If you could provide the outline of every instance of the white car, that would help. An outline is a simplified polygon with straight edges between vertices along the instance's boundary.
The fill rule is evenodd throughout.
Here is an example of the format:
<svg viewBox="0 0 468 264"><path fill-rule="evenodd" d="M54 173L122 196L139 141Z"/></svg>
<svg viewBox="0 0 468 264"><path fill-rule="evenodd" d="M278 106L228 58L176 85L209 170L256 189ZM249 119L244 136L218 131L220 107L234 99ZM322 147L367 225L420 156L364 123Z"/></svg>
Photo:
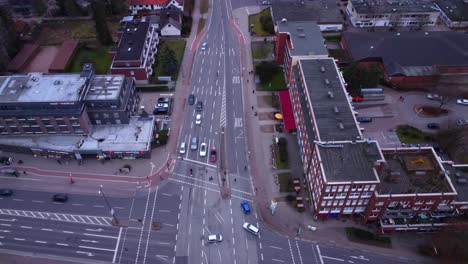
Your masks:
<svg viewBox="0 0 468 264"><path fill-rule="evenodd" d="M209 235L208 238L208 242L211 243L222 242L223 238L221 235Z"/></svg>
<svg viewBox="0 0 468 264"><path fill-rule="evenodd" d="M186 143L184 142L182 142L180 146L179 153L181 154L185 154L186 152Z"/></svg>
<svg viewBox="0 0 468 264"><path fill-rule="evenodd" d="M468 99L458 99L457 102L457 104L468 105Z"/></svg>
<svg viewBox="0 0 468 264"><path fill-rule="evenodd" d="M195 123L197 125L201 125L201 120L202 122L201 118L201 114L197 114L196 116Z"/></svg>
<svg viewBox="0 0 468 264"><path fill-rule="evenodd" d="M207 144L205 143L201 143L200 148L199 155L202 157L206 157L207 153Z"/></svg>
<svg viewBox="0 0 468 264"><path fill-rule="evenodd" d="M427 99L434 100L442 100L443 98L443 97L437 94L427 94Z"/></svg>
<svg viewBox="0 0 468 264"><path fill-rule="evenodd" d="M249 232L255 235L258 235L259 234L259 230L258 227L255 226L247 222L246 221L243 225L243 228Z"/></svg>
<svg viewBox="0 0 468 264"><path fill-rule="evenodd" d="M207 50L207 42L203 42L201 48L202 52L203 51Z"/></svg>

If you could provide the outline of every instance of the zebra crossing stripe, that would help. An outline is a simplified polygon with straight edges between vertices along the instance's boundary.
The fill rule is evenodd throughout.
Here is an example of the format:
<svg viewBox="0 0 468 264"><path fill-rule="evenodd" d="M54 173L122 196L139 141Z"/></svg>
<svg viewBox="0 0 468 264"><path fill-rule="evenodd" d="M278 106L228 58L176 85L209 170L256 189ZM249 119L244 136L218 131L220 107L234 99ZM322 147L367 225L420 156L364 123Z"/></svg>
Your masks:
<svg viewBox="0 0 468 264"><path fill-rule="evenodd" d="M64 214L41 212L18 210L0 209L0 215L11 215L32 218L47 219L56 221L69 222L88 224L99 225L104 226L108 226L112 225L112 219L108 217L101 217L80 215Z"/></svg>

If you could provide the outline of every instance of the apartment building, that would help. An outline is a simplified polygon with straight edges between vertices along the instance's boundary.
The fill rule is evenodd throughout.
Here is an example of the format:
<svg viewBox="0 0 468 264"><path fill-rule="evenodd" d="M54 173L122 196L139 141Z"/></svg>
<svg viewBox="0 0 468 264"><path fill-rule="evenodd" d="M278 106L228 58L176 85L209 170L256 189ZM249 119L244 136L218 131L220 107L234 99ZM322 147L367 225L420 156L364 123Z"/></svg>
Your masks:
<svg viewBox="0 0 468 264"><path fill-rule="evenodd" d="M464 28L468 27L468 2L460 0L436 0L435 2L438 7L441 11L440 16L441 20L445 23L445 25L451 28Z"/></svg>
<svg viewBox="0 0 468 264"><path fill-rule="evenodd" d="M184 0L128 0L128 6L132 13L132 14L136 14L140 12L148 12L157 10L175 8L179 9L183 11L184 7Z"/></svg>
<svg viewBox="0 0 468 264"><path fill-rule="evenodd" d="M140 20L134 20L126 22L118 29L119 43L117 47L110 50L112 61L110 68L111 74L121 74L126 76L135 78L139 82L147 82L149 78L153 73L153 66L157 52L157 46L159 42L159 37L157 31L158 25L151 23L144 18Z"/></svg>
<svg viewBox="0 0 468 264"><path fill-rule="evenodd" d="M346 12L350 22L355 27L414 27L431 26L435 25L440 14L440 11L436 4L430 1L422 0L411 1L409 0L394 0L390 1L376 0L349 0L346 8Z"/></svg>

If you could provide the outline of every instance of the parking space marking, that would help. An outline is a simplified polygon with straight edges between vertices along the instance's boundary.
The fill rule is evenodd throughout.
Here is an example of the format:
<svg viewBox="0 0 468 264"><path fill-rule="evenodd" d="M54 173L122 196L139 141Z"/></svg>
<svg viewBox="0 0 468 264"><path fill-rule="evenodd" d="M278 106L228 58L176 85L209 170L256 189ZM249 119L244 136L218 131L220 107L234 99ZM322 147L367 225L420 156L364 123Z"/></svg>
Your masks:
<svg viewBox="0 0 468 264"><path fill-rule="evenodd" d="M30 211L18 210L4 209L0 209L0 215L10 215L41 219L58 221L79 223L106 226L111 226L112 218L108 217L92 216L79 215L69 214L53 213L43 212Z"/></svg>

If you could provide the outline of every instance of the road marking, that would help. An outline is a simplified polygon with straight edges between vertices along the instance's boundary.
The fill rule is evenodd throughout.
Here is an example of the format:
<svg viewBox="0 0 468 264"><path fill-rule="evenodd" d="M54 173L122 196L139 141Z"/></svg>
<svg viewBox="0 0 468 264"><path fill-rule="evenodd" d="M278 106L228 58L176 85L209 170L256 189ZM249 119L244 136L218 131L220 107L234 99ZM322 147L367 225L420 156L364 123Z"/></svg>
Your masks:
<svg viewBox="0 0 468 264"><path fill-rule="evenodd" d="M99 242L95 240L91 240L81 239L82 242L97 243Z"/></svg>
<svg viewBox="0 0 468 264"><path fill-rule="evenodd" d="M166 242L157 241L156 243L166 245L170 245L170 243Z"/></svg>
<svg viewBox="0 0 468 264"><path fill-rule="evenodd" d="M14 219L0 219L0 221L14 222L18 220L16 219L12 218ZM2 211L1 209L0 211Z"/></svg>
<svg viewBox="0 0 468 264"><path fill-rule="evenodd" d="M292 260L292 263L295 264L295 261L293 253L292 248L290 241L290 239L288 239L288 243L289 247ZM257 225L258 227L258 224Z"/></svg>
<svg viewBox="0 0 468 264"><path fill-rule="evenodd" d="M23 238L14 238L14 240L21 241L25 241L25 239Z"/></svg>
<svg viewBox="0 0 468 264"><path fill-rule="evenodd" d="M82 246L78 246L79 248L92 249L96 250L107 251L114 252L114 249L98 248L94 247Z"/></svg>
<svg viewBox="0 0 468 264"><path fill-rule="evenodd" d="M69 244L61 243L56 243L56 245L63 246L69 246Z"/></svg>
<svg viewBox="0 0 468 264"><path fill-rule="evenodd" d="M170 227L175 227L175 225L167 223L162 223L163 225L172 226Z"/></svg>
<svg viewBox="0 0 468 264"><path fill-rule="evenodd" d="M155 192L155 194L153 202L152 210L150 219L149 223L152 224L153 222L154 213L155 209L155 206L158 194L158 190L159 186L157 186ZM147 237L146 246L143 259L143 264L147 263L146 262L147 252L148 250L151 233L151 231L149 231Z"/></svg>
<svg viewBox="0 0 468 264"><path fill-rule="evenodd" d="M80 254L84 254L89 256L91 256L89 257L94 256L94 254L90 252L76 251L76 253Z"/></svg>
<svg viewBox="0 0 468 264"><path fill-rule="evenodd" d="M112 218L108 217L94 216L89 216L69 214L54 213L42 212L30 211L18 210L4 209L0 209L0 214L7 215L21 216L23 217L44 219L48 219L56 221L71 222L98 225L107 226L111 226ZM82 221L75 220L80 218ZM11 221L9 220L2 220L5 221ZM15 222L16 220L10 220ZM84 220L88 218L88 221Z"/></svg>
<svg viewBox="0 0 468 264"><path fill-rule="evenodd" d="M20 226L21 228L28 229L32 229L32 227L28 226Z"/></svg>
<svg viewBox="0 0 468 264"><path fill-rule="evenodd" d="M159 212L164 213L168 213L171 211L167 210L158 210Z"/></svg>
<svg viewBox="0 0 468 264"><path fill-rule="evenodd" d="M339 261L343 262L346 260L343 259L331 257L325 256L321 256L321 258L323 258Z"/></svg>
<svg viewBox="0 0 468 264"><path fill-rule="evenodd" d="M102 205L93 205L93 207L101 208L105 207Z"/></svg>
<svg viewBox="0 0 468 264"><path fill-rule="evenodd" d="M75 232L69 231L63 231L63 233L73 234Z"/></svg>
<svg viewBox="0 0 468 264"><path fill-rule="evenodd" d="M97 229L84 229L87 231L96 232L100 232L104 230L105 229L99 228Z"/></svg>
<svg viewBox="0 0 468 264"><path fill-rule="evenodd" d="M115 263L117 255L119 245L122 231L122 227L120 227L119 233L116 245L114 254L112 263Z"/></svg>
<svg viewBox="0 0 468 264"><path fill-rule="evenodd" d="M37 243L46 244L48 243L45 241L36 241L38 240L34 241Z"/></svg>
<svg viewBox="0 0 468 264"><path fill-rule="evenodd" d="M272 261L279 262L285 262L283 260L275 259L272 258Z"/></svg>
<svg viewBox="0 0 468 264"><path fill-rule="evenodd" d="M25 200L21 199L17 199L13 198L15 199L11 199L15 201L20 201L20 202Z"/></svg>
<svg viewBox="0 0 468 264"><path fill-rule="evenodd" d="M301 264L303 264L303 262L299 246L298 241L297 239L296 241L295 241L298 253L299 259Z"/></svg>
<svg viewBox="0 0 468 264"><path fill-rule="evenodd" d="M4 223L0 224L2 226L12 227L11 226L11 224L2 224Z"/></svg>
<svg viewBox="0 0 468 264"><path fill-rule="evenodd" d="M316 245L317 253L318 251L319 259L321 264L324 264L323 258L321 254L320 249L318 245Z"/></svg>
<svg viewBox="0 0 468 264"><path fill-rule="evenodd" d="M84 204L71 204L74 206L84 206Z"/></svg>
<svg viewBox="0 0 468 264"><path fill-rule="evenodd" d="M109 238L117 239L119 238L115 236L101 235L96 234L84 233L83 235L98 237Z"/></svg>
<svg viewBox="0 0 468 264"><path fill-rule="evenodd" d="M37 203L44 203L44 201L36 200L32 200L32 202Z"/></svg>
<svg viewBox="0 0 468 264"><path fill-rule="evenodd" d="M275 249L282 250L282 248L281 247L273 246L268 246Z"/></svg>
<svg viewBox="0 0 468 264"><path fill-rule="evenodd" d="M351 258L356 259L368 261L370 261L370 259L365 258L365 257L361 255L359 256L350 256Z"/></svg>
<svg viewBox="0 0 468 264"><path fill-rule="evenodd" d="M163 195L168 196L172 196L172 194L164 193L160 193Z"/></svg>
<svg viewBox="0 0 468 264"><path fill-rule="evenodd" d="M42 231L54 231L51 229L45 228L41 228Z"/></svg>
<svg viewBox="0 0 468 264"><path fill-rule="evenodd" d="M148 188L147 198L145 208L144 215L143 213L142 226L144 227L145 223L146 223L146 219L148 208L150 202L151 190L152 189ZM135 263L138 263L138 259L139 259L141 243L142 241L144 228L143 229L142 227L140 234L138 242L137 253L135 259Z"/></svg>

